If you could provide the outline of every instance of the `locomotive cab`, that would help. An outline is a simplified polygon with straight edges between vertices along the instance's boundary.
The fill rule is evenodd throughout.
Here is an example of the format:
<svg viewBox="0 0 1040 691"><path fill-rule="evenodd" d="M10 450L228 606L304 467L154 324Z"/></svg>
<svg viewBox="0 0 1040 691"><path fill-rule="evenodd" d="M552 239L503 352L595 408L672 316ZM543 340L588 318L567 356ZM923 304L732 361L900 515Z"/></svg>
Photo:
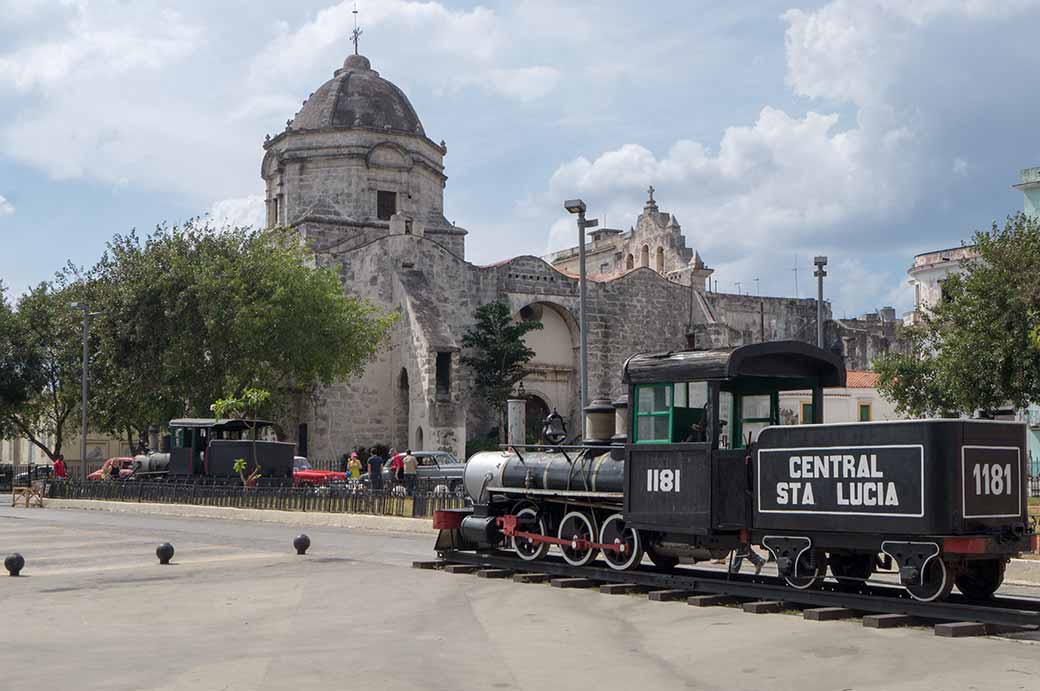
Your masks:
<svg viewBox="0 0 1040 691"><path fill-rule="evenodd" d="M624 378L629 387L631 443L626 447L625 520L637 529L700 537L694 541L707 547L728 548L751 523L751 460L757 436L766 427L780 424L779 393L787 390L811 390L813 422L823 421L823 388L845 385L845 368L840 356L800 342L772 342L725 349L635 355L625 363Z"/></svg>

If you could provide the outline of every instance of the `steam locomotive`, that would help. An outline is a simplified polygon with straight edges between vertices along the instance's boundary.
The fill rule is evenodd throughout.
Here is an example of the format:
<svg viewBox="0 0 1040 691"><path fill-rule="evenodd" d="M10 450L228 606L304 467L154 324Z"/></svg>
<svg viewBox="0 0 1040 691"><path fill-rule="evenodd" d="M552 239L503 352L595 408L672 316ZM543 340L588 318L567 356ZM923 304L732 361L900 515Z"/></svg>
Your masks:
<svg viewBox="0 0 1040 691"><path fill-rule="evenodd" d="M616 436L610 440L609 410L587 409L592 439L577 447L516 446L475 455L467 464L465 482L472 508L435 514L435 527L441 528L436 549L511 549L524 561L542 560L554 547L572 567L588 566L600 555L610 568L621 571L638 568L645 556L660 569L717 558L756 546L770 552L788 586L804 590L818 585L828 572L841 583L870 580L879 564L895 565L901 585L916 600L931 601L947 597L954 584L969 598L989 598L1001 585L1008 559L1033 545L1025 487L1026 433L1024 424L979 420L949 419L823 424L824 389L845 386L844 361L832 352L789 340L722 349L635 355L623 366L630 404L616 403ZM811 391L811 424L780 425L779 393L783 391Z"/></svg>
<svg viewBox="0 0 1040 691"><path fill-rule="evenodd" d="M169 435L163 440L160 451L141 454L134 457L131 477L140 480L194 480L202 478L211 481L237 483L241 481L239 473L234 470L235 461L242 459L246 461L245 475L248 477L259 469L261 484L292 485L294 444L265 439L264 430L273 426L272 422L262 420L234 419L219 420L204 418L172 419L169 424ZM251 438L255 434L260 438L255 441Z"/></svg>

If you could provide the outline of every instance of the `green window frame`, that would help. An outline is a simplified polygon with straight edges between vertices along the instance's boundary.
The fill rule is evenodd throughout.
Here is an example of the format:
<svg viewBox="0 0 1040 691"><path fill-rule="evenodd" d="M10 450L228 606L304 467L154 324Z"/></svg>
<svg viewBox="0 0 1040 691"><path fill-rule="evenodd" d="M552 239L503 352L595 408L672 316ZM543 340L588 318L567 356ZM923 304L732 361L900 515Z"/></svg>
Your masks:
<svg viewBox="0 0 1040 691"><path fill-rule="evenodd" d="M812 424L814 417L812 403L801 402L801 424Z"/></svg>
<svg viewBox="0 0 1040 691"><path fill-rule="evenodd" d="M664 444L671 443L671 434L673 418L673 386L670 382L666 384L641 384L635 386L635 416L633 434L635 444ZM667 423L663 431L664 436L653 435L647 438L642 437L639 433L641 420L648 420L650 430L655 429L659 419L664 419ZM658 406L655 399L658 394L654 389L660 389L663 393L664 406ZM644 396L644 392L649 392L649 399Z"/></svg>
<svg viewBox="0 0 1040 691"><path fill-rule="evenodd" d="M858 417L860 422L868 422L872 420L872 404L869 402L860 402L858 405Z"/></svg>

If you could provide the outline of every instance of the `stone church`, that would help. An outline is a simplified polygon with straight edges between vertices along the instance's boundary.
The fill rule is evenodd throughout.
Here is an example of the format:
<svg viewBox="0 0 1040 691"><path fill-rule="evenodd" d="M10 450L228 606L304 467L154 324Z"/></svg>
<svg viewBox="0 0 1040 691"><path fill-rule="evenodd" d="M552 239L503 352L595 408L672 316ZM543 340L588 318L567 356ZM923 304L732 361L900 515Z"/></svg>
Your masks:
<svg viewBox="0 0 1040 691"><path fill-rule="evenodd" d="M480 305L494 301L508 302L516 319L538 319L545 327L527 337L536 354L524 384L536 412L557 409L575 430L578 419L578 291L576 247L546 257L520 256L483 267L466 261L466 230L446 220L443 207L447 145L430 138L404 92L374 70L366 57L355 54L307 99L283 132L265 141L261 175L266 185L267 224L293 227L316 254L318 263L337 267L346 292L400 315L386 345L361 376L323 390L314 404L300 405L298 424L301 446L314 458L332 458L358 445L384 443L402 448L450 450L463 459L466 440L487 432L494 422L471 393L470 375L459 361L462 337ZM588 298L589 398L615 398L622 394L621 365L632 353L685 348L692 340L699 348L778 339L816 340L816 301L811 299L770 298L714 293L704 287L712 271L688 244L674 215L660 209L651 189L645 206L629 231L601 229L590 236ZM841 345L840 324L828 322L833 343ZM873 350L884 347L883 338L870 335Z"/></svg>

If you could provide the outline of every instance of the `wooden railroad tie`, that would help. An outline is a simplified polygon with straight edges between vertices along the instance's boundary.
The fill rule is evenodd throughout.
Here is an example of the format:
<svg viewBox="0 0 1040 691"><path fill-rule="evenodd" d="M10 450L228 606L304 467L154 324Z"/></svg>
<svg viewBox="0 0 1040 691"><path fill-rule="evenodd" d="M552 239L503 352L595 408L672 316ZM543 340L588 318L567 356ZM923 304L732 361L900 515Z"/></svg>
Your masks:
<svg viewBox="0 0 1040 691"><path fill-rule="evenodd" d="M427 570L432 570L446 567L449 563L438 560L436 561L412 561L412 568Z"/></svg>
<svg viewBox="0 0 1040 691"><path fill-rule="evenodd" d="M975 622L947 622L934 625L934 635L942 637L956 638L1021 632L1031 630L1031 627L1023 627L1007 625L987 624Z"/></svg>
<svg viewBox="0 0 1040 691"><path fill-rule="evenodd" d="M649 601L667 602L679 600L685 600L694 595L696 591L677 589L668 589L666 590L653 590L648 593L648 597Z"/></svg>
<svg viewBox="0 0 1040 691"><path fill-rule="evenodd" d="M564 588L589 588L599 586L601 582L587 578L555 578L550 581L551 587Z"/></svg>
<svg viewBox="0 0 1040 691"><path fill-rule="evenodd" d="M863 616L862 623L864 627L871 628L884 629L915 625L920 623L918 619L909 615L901 614L871 614Z"/></svg>
<svg viewBox="0 0 1040 691"><path fill-rule="evenodd" d="M450 564L444 568L444 572L452 574L472 574L482 569L482 566L469 564Z"/></svg>
<svg viewBox="0 0 1040 691"><path fill-rule="evenodd" d="M736 603L737 599L732 596L715 594L717 595L697 595L687 598L687 604L691 606L702 607L707 607L731 605Z"/></svg>
<svg viewBox="0 0 1040 691"><path fill-rule="evenodd" d="M833 621L852 618L859 615L855 610L838 607L822 607L820 608L813 608L804 610L804 619L812 621Z"/></svg>
<svg viewBox="0 0 1040 691"><path fill-rule="evenodd" d="M755 614L760 614L777 613L783 611L785 607L783 601L754 601L745 603L741 606L744 612Z"/></svg>
<svg viewBox="0 0 1040 691"><path fill-rule="evenodd" d="M515 573L511 570L490 568L492 569L482 569L476 572L477 578L496 579L500 579L509 578Z"/></svg>
<svg viewBox="0 0 1040 691"><path fill-rule="evenodd" d="M642 593L650 591L649 587L630 583L608 583L600 586L600 592L604 594L613 595L620 595L634 593Z"/></svg>
<svg viewBox="0 0 1040 691"><path fill-rule="evenodd" d="M517 573L512 576L514 582L523 583L544 583L552 578L549 574L541 573Z"/></svg>

